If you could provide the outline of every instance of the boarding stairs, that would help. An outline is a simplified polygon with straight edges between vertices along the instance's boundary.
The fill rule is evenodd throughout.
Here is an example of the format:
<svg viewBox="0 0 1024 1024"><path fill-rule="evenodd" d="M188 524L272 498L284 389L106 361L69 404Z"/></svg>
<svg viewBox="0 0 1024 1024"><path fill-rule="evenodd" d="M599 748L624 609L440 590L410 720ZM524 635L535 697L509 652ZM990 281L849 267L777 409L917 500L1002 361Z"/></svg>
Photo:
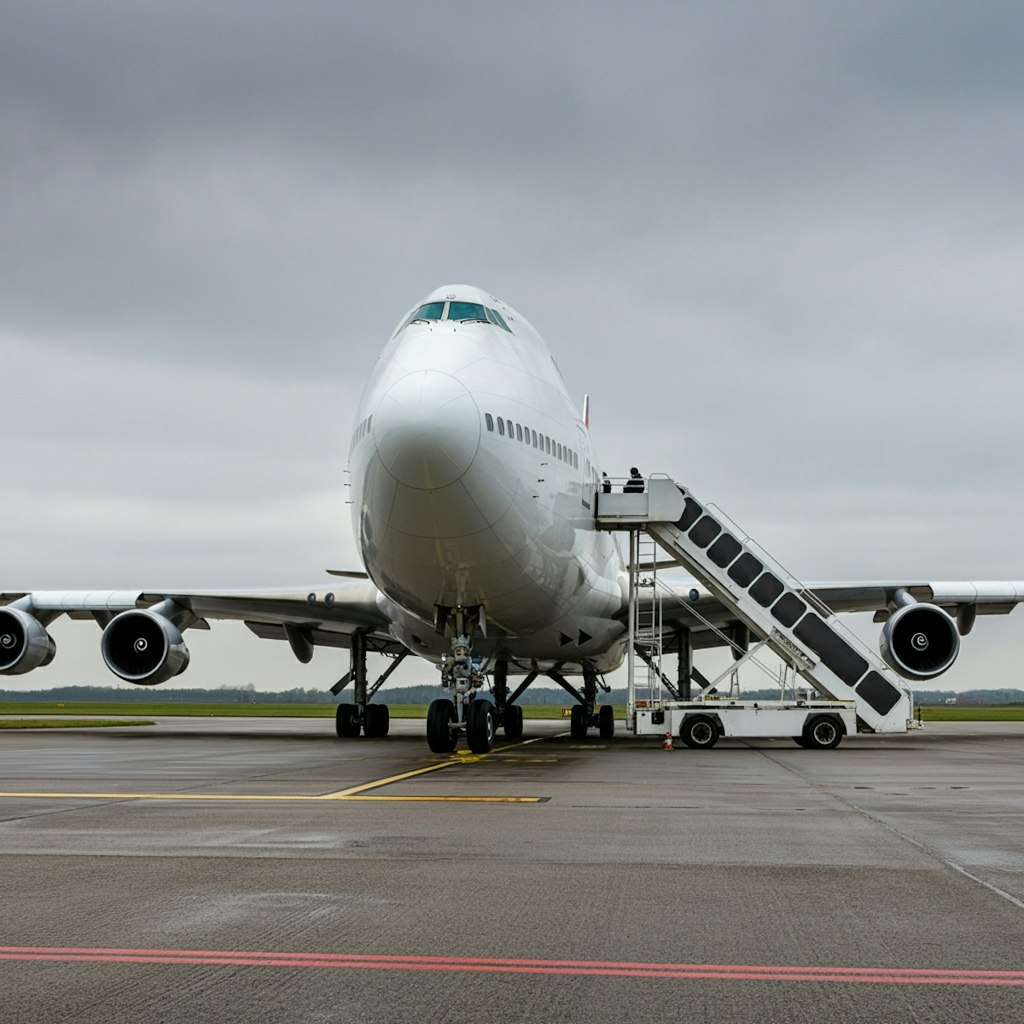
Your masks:
<svg viewBox="0 0 1024 1024"><path fill-rule="evenodd" d="M663 621L663 607L657 574L658 545L653 537L640 530L630 534L631 595L630 608L630 652L639 655L644 667L638 672L631 658L630 685L631 702L644 701L653 704L661 702L664 677L662 670Z"/></svg>
<svg viewBox="0 0 1024 1024"><path fill-rule="evenodd" d="M829 699L854 702L860 726L874 732L906 732L913 715L913 697L908 687L810 591L746 535L714 505L703 505L685 488L666 476L652 476L641 493L599 492L594 516L599 529L630 531L632 557L637 551L634 535L646 534L688 571L743 623L755 638Z"/></svg>

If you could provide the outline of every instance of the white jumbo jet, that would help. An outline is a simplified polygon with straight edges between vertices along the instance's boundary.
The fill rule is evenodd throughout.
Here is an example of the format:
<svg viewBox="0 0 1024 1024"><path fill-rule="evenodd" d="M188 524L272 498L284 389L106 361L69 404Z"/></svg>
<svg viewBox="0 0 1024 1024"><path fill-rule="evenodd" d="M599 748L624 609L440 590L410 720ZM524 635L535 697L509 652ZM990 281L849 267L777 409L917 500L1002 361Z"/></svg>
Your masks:
<svg viewBox="0 0 1024 1024"><path fill-rule="evenodd" d="M434 752L452 752L463 732L472 751L487 752L499 727L509 739L522 735L523 721L518 699L539 675L563 685L575 701L570 731L579 738L592 726L608 737L614 729L610 707L596 705L603 674L622 664L627 644L627 571L614 538L595 527L596 496L601 480L586 420L573 405L552 354L532 326L504 302L473 286L441 287L411 309L388 340L361 398L350 450L354 529L366 571L333 573L351 579L295 589L179 592L16 592L0 594L0 673L16 675L50 663L56 650L46 627L61 614L98 621L103 659L116 677L140 685L160 684L184 671L190 659L182 634L218 618L242 620L259 637L287 641L300 663L309 662L316 646L350 649L351 667L332 692L352 684L355 702L338 704L338 736L386 736L389 722L387 705L370 702L378 687L410 652L437 664L447 696L434 701L428 711L427 740ZM1007 613L1024 600L1023 582L950 583L906 580L814 583L808 588L835 611L873 611L882 622L909 596L941 615L955 635L967 634L977 614ZM706 589L684 582L678 592L691 598L663 611L666 642L687 659L679 675L690 679L692 650L722 645L744 634L738 618ZM942 664L915 672L913 653L883 645L892 668L913 679L931 678L952 665L959 641ZM366 662L370 651L392 659L376 683L368 684ZM492 698L473 699L489 685ZM522 678L510 693L509 676Z"/></svg>

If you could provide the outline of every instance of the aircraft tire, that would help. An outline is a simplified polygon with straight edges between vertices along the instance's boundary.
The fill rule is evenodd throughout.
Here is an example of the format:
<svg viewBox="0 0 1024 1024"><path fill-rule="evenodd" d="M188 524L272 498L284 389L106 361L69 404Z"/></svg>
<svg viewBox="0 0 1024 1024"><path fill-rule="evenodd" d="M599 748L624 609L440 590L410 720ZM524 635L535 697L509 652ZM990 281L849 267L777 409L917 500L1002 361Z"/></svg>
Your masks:
<svg viewBox="0 0 1024 1024"><path fill-rule="evenodd" d="M336 731L339 738L353 738L358 737L360 728L356 705L343 703L336 707Z"/></svg>
<svg viewBox="0 0 1024 1024"><path fill-rule="evenodd" d="M576 704L571 708L570 727L570 734L572 739L577 740L581 740L586 739L587 733L587 726L584 705Z"/></svg>
<svg viewBox="0 0 1024 1024"><path fill-rule="evenodd" d="M467 711L466 729L467 743L472 753L479 754L485 754L490 752L493 743L495 731L494 720L494 707L488 700L477 699L470 702Z"/></svg>
<svg viewBox="0 0 1024 1024"><path fill-rule="evenodd" d="M814 749L834 749L839 745L843 737L843 729L841 723L833 715L819 715L809 720L804 727L803 737L808 747Z"/></svg>
<svg viewBox="0 0 1024 1024"><path fill-rule="evenodd" d="M457 741L457 733L450 727L457 722L455 706L452 701L444 698L437 698L429 705L426 724L427 741L430 750L435 753L451 753L456 749Z"/></svg>
<svg viewBox="0 0 1024 1024"><path fill-rule="evenodd" d="M368 704L366 708L363 730L366 738L380 738L388 735L390 722L389 709L387 705Z"/></svg>
<svg viewBox="0 0 1024 1024"><path fill-rule="evenodd" d="M507 704L505 710L504 724L503 728L506 739L515 740L521 738L524 730L523 723L523 711L522 707L512 704Z"/></svg>
<svg viewBox="0 0 1024 1024"><path fill-rule="evenodd" d="M612 705L601 705L599 712L599 734L602 739L609 739L613 737L615 732L614 711Z"/></svg>
<svg viewBox="0 0 1024 1024"><path fill-rule="evenodd" d="M708 716L702 715L692 715L685 720L680 728L680 737L684 744L693 749L710 749L716 744L719 738L719 728L717 722Z"/></svg>

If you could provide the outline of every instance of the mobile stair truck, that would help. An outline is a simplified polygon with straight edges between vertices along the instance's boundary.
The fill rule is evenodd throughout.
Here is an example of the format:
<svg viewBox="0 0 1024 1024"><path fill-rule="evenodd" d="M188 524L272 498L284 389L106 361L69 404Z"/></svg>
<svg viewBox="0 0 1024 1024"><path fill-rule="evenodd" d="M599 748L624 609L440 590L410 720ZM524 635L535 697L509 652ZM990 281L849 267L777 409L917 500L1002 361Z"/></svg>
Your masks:
<svg viewBox="0 0 1024 1024"><path fill-rule="evenodd" d="M599 492L595 516L598 528L629 532L630 550L627 727L639 735L679 737L688 747L711 748L721 736L743 738L792 737L800 746L830 750L853 732L904 733L914 725L912 691L812 593L748 537L714 505L704 505L671 478L654 475L640 493ZM697 697L689 699L689 666L684 685L674 686L661 670L662 600L679 597L656 578L660 548L704 586L690 590L687 612L706 623L727 644L733 644L735 662L713 681L693 672L702 689ZM761 657L770 650L782 666L774 674L780 697L769 700L744 700L739 690L739 670L749 663L766 668ZM743 644L713 625L698 609L710 595L738 622ZM638 686L637 656L646 664L647 680ZM729 676L729 695L719 695L717 686Z"/></svg>

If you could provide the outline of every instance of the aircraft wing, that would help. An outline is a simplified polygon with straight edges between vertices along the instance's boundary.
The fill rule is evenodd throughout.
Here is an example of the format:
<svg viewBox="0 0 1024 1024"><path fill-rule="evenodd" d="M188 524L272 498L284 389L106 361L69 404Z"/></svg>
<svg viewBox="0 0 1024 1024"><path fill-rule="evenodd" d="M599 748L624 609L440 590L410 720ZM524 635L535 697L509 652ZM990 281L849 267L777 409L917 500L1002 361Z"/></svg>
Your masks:
<svg viewBox="0 0 1024 1024"><path fill-rule="evenodd" d="M873 612L875 622L883 622L891 614L898 592L904 591L917 601L938 605L956 619L963 608L969 611L960 617L961 622L972 621L974 615L1007 614L1024 601L1024 581L955 581L887 580L883 581L831 581L806 583L803 588L836 613ZM663 592L662 616L665 630L691 629L692 646L696 649L725 645L731 630L741 626L735 615L701 584L696 582L674 583Z"/></svg>
<svg viewBox="0 0 1024 1024"><path fill-rule="evenodd" d="M45 629L62 614L74 619L94 619L104 629L119 614L129 611L146 613L142 632L134 631L132 643L166 647L169 653L181 640L180 633L190 628L209 629L209 619L232 619L241 621L260 638L287 640L299 661L309 661L314 646L349 647L353 633L365 634L368 649L387 654L399 654L404 647L391 636L388 618L380 607L379 591L369 582L335 583L276 590L144 591L45 591L0 593L0 671L15 675L49 663L55 648ZM138 682L152 681L140 671ZM146 622L153 623L149 633L145 632ZM160 670L166 679L169 667Z"/></svg>

